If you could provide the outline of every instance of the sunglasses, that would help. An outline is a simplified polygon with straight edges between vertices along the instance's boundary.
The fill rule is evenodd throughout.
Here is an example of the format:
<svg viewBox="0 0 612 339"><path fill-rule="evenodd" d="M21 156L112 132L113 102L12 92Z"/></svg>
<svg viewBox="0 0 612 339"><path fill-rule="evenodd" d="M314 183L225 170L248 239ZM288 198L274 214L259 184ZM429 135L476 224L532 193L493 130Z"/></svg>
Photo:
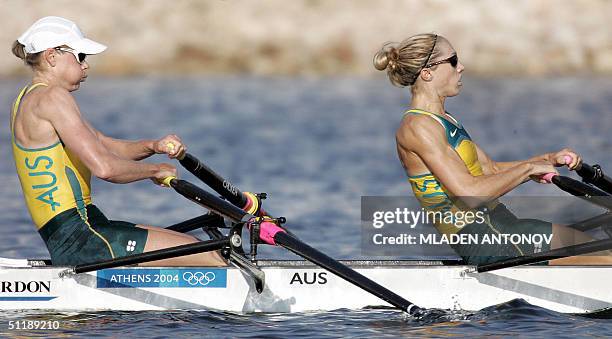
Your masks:
<svg viewBox="0 0 612 339"><path fill-rule="evenodd" d="M449 58L434 62L426 65L424 68L428 68L441 64L446 63L450 63L450 65L454 68L456 68L458 63L458 56L455 54L450 57Z"/></svg>
<svg viewBox="0 0 612 339"><path fill-rule="evenodd" d="M83 53L79 53L79 52L73 49L64 47L56 47L55 50L66 52L70 53L74 55L79 64L81 64L85 61L87 54Z"/></svg>

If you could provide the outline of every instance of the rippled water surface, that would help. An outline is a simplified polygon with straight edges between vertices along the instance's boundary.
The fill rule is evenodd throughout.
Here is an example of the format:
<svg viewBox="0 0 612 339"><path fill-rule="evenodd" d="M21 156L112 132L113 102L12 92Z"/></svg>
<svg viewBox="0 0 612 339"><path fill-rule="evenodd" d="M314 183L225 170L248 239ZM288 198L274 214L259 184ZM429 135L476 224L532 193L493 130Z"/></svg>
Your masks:
<svg viewBox="0 0 612 339"><path fill-rule="evenodd" d="M155 138L171 132L180 135L193 153L244 190L269 193L265 209L287 217L291 229L306 242L338 258L356 258L360 256L360 198L364 195L406 195L410 189L395 154L394 131L409 100L406 91L394 88L382 79L350 78L313 79L224 77L218 78L90 78L76 96L84 115L95 126L106 134L120 138ZM612 328L609 321L559 314L517 300L476 312L433 312L422 319L414 319L392 310L340 310L322 313L241 315L212 311L59 313L55 312L3 312L0 316L0 336L48 336L46 331L8 331L8 321L18 319L59 320L62 326L53 335L72 335L136 336L146 333L148 337L182 336L243 337L357 337L522 335L542 337L587 335L607 336ZM448 109L460 119L473 137L496 160L520 159L569 146L581 153L584 158L612 170L611 137L612 79L475 79L464 79L463 94L448 101ZM3 183L0 199L4 216L0 230L0 257L47 257L46 248L32 226L23 202L9 147L8 107L26 79L0 80L0 104L5 108L4 123L0 129L0 177ZM202 210L171 191L143 182L127 185L116 185L95 181L93 186L95 203L111 218L162 226L198 215ZM551 186L524 184L514 194L541 195L565 195ZM280 249L261 248L263 257L292 258ZM181 171L183 178L196 182L195 178ZM154 160L166 161L160 156Z"/></svg>

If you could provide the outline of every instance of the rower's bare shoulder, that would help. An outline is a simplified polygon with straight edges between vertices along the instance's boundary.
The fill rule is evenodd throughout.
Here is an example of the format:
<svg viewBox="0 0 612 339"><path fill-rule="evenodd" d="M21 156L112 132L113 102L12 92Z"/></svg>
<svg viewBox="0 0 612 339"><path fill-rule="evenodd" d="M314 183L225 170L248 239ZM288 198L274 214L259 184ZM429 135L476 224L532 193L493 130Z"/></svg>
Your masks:
<svg viewBox="0 0 612 339"><path fill-rule="evenodd" d="M50 86L41 91L41 100L48 104L58 106L68 104L74 104L76 103L73 96L70 93L70 92L63 88L58 86Z"/></svg>
<svg viewBox="0 0 612 339"><path fill-rule="evenodd" d="M414 114L405 116L396 132L396 139L399 144L405 147L409 145L421 144L423 143L428 144L432 139L439 139L439 137L444 135L444 129L433 119L427 116Z"/></svg>
<svg viewBox="0 0 612 339"><path fill-rule="evenodd" d="M57 119L58 117L65 118L71 116L75 116L79 115L78 107L74 98L67 90L58 86L50 86L43 89L38 94L37 102L36 103L38 112L40 112L41 117L51 120Z"/></svg>

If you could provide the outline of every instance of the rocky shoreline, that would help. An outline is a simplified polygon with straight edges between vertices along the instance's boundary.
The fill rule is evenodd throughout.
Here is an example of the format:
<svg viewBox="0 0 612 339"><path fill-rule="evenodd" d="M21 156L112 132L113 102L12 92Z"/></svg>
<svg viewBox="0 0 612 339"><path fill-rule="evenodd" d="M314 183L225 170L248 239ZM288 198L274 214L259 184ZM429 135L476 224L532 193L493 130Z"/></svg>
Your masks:
<svg viewBox="0 0 612 339"><path fill-rule="evenodd" d="M375 74L370 58L385 41L397 41L416 33L433 32L447 36L455 46L463 63L471 74L486 75L545 75L612 74L612 24L612 1L598 0L559 1L555 0L476 1L360 0L273 0L255 1L233 0L181 0L170 2L164 0L102 1L36 1L0 0L4 28L0 33L0 45L5 46L5 53L0 53L0 76L23 75L27 69L9 52L12 41L35 20L46 15L60 15L76 21L87 35L110 46L103 55L90 58L93 73L116 75L157 74L227 74L298 75Z"/></svg>

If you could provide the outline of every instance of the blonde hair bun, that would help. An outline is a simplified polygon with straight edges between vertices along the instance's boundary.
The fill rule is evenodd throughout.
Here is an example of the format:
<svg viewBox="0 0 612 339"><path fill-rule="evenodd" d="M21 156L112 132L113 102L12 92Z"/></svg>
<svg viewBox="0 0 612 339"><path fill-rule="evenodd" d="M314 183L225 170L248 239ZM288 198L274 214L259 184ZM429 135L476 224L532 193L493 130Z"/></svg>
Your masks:
<svg viewBox="0 0 612 339"><path fill-rule="evenodd" d="M415 35L408 38L399 43L387 42L382 47L373 57L373 64L376 69L380 71L386 71L390 81L395 86L402 87L414 85L418 77L420 72L430 58L435 57L437 53L435 49L437 38L436 34L427 33Z"/></svg>

